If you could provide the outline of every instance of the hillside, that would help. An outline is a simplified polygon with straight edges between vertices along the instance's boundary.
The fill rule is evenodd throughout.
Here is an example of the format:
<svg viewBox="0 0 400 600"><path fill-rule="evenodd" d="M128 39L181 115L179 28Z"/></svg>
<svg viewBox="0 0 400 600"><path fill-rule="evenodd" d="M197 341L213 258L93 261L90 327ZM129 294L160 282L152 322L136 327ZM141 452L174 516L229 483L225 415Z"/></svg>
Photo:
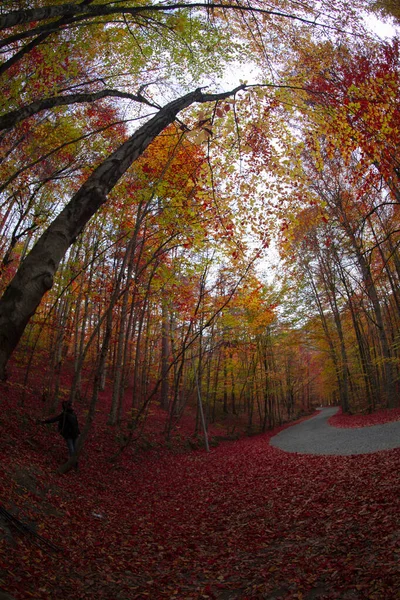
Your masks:
<svg viewBox="0 0 400 600"><path fill-rule="evenodd" d="M40 407L29 396L24 407L18 407L19 393L10 385L2 385L1 442L1 506L35 531L41 538L1 520L1 587L17 600L62 598L122 600L145 599L298 599L391 600L400 596L398 515L400 511L400 489L398 473L400 450L350 457L318 457L285 453L268 445L273 432L221 443L207 454L204 450L192 451L182 442L186 429L182 423L181 442L169 448L147 444L147 450L128 447L114 463L109 460L116 448L115 435L98 419L81 458L79 471L60 476L55 471L65 458L64 440L49 425L46 429L34 423Z"/></svg>

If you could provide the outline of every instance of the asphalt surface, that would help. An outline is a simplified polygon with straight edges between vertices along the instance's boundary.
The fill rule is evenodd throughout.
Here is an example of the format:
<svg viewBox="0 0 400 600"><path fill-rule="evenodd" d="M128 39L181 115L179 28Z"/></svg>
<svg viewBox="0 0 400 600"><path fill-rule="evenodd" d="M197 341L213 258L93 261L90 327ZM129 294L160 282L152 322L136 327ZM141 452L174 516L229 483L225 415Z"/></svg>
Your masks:
<svg viewBox="0 0 400 600"><path fill-rule="evenodd" d="M343 428L331 427L328 423L328 419L340 409L336 407L322 409L314 417L292 426L282 431L271 439L270 444L287 452L320 455L348 455L367 454L400 447L400 421L360 428Z"/></svg>

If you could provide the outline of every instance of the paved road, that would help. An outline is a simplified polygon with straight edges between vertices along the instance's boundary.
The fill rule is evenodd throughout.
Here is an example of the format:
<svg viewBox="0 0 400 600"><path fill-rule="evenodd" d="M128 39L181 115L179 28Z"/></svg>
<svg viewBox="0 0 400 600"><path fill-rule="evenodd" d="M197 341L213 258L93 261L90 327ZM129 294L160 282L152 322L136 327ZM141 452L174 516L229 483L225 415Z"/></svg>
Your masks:
<svg viewBox="0 0 400 600"><path fill-rule="evenodd" d="M381 425L359 428L341 428L331 427L327 422L330 416L336 413L339 409L335 407L321 409L317 415L309 419L282 431L271 439L271 445L288 452L294 452L306 454L329 455L351 455L372 453L382 450L392 449L400 447L400 421L393 422Z"/></svg>

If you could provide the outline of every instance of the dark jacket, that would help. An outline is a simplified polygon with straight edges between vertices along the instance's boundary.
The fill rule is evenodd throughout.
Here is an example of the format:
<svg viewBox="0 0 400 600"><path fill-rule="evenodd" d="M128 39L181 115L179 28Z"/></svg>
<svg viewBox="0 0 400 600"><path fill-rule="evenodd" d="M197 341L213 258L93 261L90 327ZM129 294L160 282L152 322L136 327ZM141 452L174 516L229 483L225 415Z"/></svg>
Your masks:
<svg viewBox="0 0 400 600"><path fill-rule="evenodd" d="M66 439L76 439L80 434L77 417L75 413L72 408L68 408L56 416L43 421L45 424L58 422L58 430L61 435Z"/></svg>

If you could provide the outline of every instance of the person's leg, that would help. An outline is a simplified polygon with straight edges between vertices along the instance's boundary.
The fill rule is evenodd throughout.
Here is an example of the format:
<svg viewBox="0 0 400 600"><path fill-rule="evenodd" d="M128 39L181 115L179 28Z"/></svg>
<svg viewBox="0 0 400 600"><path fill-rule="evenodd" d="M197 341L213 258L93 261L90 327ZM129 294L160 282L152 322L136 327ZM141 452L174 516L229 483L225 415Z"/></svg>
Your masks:
<svg viewBox="0 0 400 600"><path fill-rule="evenodd" d="M75 456L76 449L75 445L76 443L76 439L68 438L67 437L66 441L68 449L68 453L71 458L74 454ZM78 470L78 462L76 461L74 465L75 470Z"/></svg>
<svg viewBox="0 0 400 600"><path fill-rule="evenodd" d="M71 438L66 438L66 442L69 456L72 456L75 452L75 447L74 440Z"/></svg>
<svg viewBox="0 0 400 600"><path fill-rule="evenodd" d="M72 440L73 448L73 454L76 454L77 447L76 446L78 438L76 438ZM74 465L75 470L78 470L78 462L77 459Z"/></svg>

